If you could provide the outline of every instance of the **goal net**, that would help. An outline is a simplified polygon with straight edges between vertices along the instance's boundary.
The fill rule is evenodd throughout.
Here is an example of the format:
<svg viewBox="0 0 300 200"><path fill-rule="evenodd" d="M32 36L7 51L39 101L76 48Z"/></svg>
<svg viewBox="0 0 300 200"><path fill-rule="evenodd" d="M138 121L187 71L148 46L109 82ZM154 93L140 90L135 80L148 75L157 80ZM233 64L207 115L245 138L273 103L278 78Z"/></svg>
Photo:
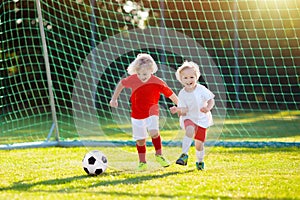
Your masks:
<svg viewBox="0 0 300 200"><path fill-rule="evenodd" d="M243 144L250 142L275 142L296 143L300 141L300 89L299 85L300 63L300 2L296 0L219 0L205 1L168 0L137 1L117 0L106 1L100 0L11 0L1 2L0 11L1 36L0 97L0 145L5 145L43 141L74 142L92 141L107 144L132 144L130 117L130 91L126 89L120 95L118 108L114 109L108 105L116 84L127 75L126 69L139 52L148 53L156 60L159 69L156 75L161 78L177 93L182 87L175 77L175 71L185 60L197 62L200 66L201 75L199 82L210 89L216 96L216 105L212 112L215 125L208 130L208 142L223 142L231 141ZM160 103L160 122L161 134L165 142L171 145L181 141L183 133L180 129L177 116L170 114L171 101L161 96Z"/></svg>

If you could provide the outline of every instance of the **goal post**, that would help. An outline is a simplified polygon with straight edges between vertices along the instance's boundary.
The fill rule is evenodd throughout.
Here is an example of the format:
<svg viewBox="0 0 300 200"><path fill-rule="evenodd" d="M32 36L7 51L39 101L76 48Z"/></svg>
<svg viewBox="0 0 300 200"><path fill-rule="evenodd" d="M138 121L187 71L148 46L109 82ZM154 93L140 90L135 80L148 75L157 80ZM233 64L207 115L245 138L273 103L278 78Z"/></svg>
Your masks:
<svg viewBox="0 0 300 200"><path fill-rule="evenodd" d="M38 16L39 27L42 44L43 54L45 65L46 72L47 78L49 97L50 104L52 117L53 122L48 135L47 138L47 140L49 140L54 130L55 130L55 137L56 141L59 141L59 131L56 113L55 102L52 88L53 89L51 74L49 59L45 34L43 22L42 12L41 9L40 0L36 0L36 4Z"/></svg>
<svg viewBox="0 0 300 200"><path fill-rule="evenodd" d="M300 62L300 4L298 0L233 0L229 1L169 0L136 1L120 0L113 1L93 0L12 0L1 2L0 11L1 38L0 95L0 146L4 148L22 147L87 145L132 144L130 117L130 91L126 89L120 95L118 108L114 109L108 105L116 84L127 75L126 69L139 52L149 53L157 63L159 68L156 75L162 78L177 94L182 87L175 77L175 70L186 60L194 61L200 65L201 76L199 82L210 89L216 96L216 105L212 112L215 124L208 130L208 145L232 146L299 145L300 139L300 90L299 86ZM177 145L180 141L183 133L179 126L178 117L170 114L169 108L173 104L166 98L160 97L160 126L166 145Z"/></svg>

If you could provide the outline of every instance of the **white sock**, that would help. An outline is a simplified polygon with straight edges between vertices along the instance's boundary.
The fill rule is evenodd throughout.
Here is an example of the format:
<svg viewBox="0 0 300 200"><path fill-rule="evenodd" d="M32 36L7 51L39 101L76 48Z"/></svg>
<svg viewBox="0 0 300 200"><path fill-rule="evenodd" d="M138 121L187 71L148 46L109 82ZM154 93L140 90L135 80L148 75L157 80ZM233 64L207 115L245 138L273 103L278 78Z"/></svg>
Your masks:
<svg viewBox="0 0 300 200"><path fill-rule="evenodd" d="M196 149L196 155L198 162L203 162L205 153L204 149L201 151L197 151Z"/></svg>
<svg viewBox="0 0 300 200"><path fill-rule="evenodd" d="M193 141L193 138L188 137L185 135L182 142L182 153L188 154L189 149Z"/></svg>

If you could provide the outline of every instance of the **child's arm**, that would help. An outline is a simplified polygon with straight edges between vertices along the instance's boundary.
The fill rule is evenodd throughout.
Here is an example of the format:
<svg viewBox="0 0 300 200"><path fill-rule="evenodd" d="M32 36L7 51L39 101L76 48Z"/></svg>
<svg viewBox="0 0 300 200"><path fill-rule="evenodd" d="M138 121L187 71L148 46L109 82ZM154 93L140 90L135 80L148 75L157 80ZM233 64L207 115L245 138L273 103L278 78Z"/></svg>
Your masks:
<svg viewBox="0 0 300 200"><path fill-rule="evenodd" d="M120 81L118 84L119 85L117 85L111 100L110 102L110 106L113 107L118 107L118 103L117 100L121 92L124 88L124 87Z"/></svg>
<svg viewBox="0 0 300 200"><path fill-rule="evenodd" d="M214 99L210 99L209 101L208 99L207 106L200 109L201 112L206 113L210 111L213 107L215 104L215 103Z"/></svg>
<svg viewBox="0 0 300 200"><path fill-rule="evenodd" d="M186 115L187 111L188 113L188 108L186 107L178 107L174 106L170 108L171 113L173 114L177 113L179 116L183 116Z"/></svg>
<svg viewBox="0 0 300 200"><path fill-rule="evenodd" d="M171 99L173 103L177 105L178 103L178 98L176 94L174 93L168 98Z"/></svg>

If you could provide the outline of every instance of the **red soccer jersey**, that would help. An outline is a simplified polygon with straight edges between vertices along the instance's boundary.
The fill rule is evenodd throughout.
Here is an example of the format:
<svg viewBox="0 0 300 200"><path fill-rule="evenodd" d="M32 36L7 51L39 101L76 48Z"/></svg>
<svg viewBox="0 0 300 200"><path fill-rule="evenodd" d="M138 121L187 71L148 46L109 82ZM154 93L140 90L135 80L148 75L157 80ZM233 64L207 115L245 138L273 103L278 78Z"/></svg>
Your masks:
<svg viewBox="0 0 300 200"><path fill-rule="evenodd" d="M158 103L161 93L165 95L166 97L170 97L174 92L169 88L165 82L156 76L152 75L148 81L144 83L138 78L136 74L126 77L121 81L122 85L126 88L130 88L132 90L130 99L131 103L131 117L137 119L143 119L153 115L159 115L159 108Z"/></svg>

